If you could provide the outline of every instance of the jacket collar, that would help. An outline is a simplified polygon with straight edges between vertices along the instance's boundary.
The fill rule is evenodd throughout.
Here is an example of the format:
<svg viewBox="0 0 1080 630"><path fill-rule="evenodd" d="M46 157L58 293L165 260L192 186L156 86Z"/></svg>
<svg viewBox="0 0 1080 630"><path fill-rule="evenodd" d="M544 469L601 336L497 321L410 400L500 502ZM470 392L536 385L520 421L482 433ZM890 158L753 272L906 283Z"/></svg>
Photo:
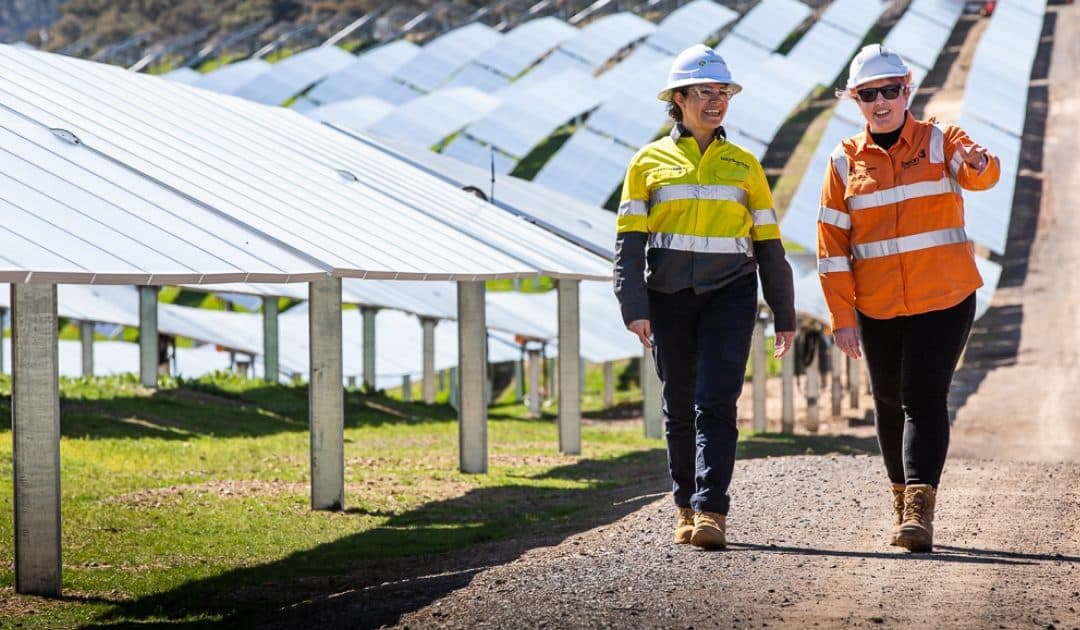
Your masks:
<svg viewBox="0 0 1080 630"><path fill-rule="evenodd" d="M905 117L900 136L897 142L904 142L912 147L915 130L915 126L918 124L909 110L905 111ZM866 124L862 133L856 137L856 147L859 152L864 151L872 141L868 124Z"/></svg>
<svg viewBox="0 0 1080 630"><path fill-rule="evenodd" d="M672 127L669 137L676 143L683 137L692 135L681 122L676 122ZM726 140L726 132L723 126L718 126L714 132L714 139L725 143Z"/></svg>

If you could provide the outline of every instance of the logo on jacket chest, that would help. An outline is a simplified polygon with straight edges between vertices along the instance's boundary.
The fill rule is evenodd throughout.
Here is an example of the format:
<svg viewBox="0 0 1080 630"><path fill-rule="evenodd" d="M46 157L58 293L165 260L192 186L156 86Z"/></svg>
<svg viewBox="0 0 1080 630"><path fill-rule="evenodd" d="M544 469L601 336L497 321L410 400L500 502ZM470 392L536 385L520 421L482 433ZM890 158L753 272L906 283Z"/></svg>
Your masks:
<svg viewBox="0 0 1080 630"><path fill-rule="evenodd" d="M907 169L915 166L919 164L921 160L926 157L926 153L925 149L920 149L917 156L909 160L901 161L902 168Z"/></svg>

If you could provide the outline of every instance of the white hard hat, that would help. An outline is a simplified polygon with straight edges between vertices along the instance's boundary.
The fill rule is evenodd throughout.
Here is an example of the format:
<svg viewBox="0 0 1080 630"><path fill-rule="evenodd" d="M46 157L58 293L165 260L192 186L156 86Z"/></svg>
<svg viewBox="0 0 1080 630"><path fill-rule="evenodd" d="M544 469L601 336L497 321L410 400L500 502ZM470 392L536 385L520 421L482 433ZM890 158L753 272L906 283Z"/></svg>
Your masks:
<svg viewBox="0 0 1080 630"><path fill-rule="evenodd" d="M672 97L672 91L678 88L696 84L711 83L722 83L730 85L732 89L732 94L738 93L743 87L733 81L731 74L723 58L712 49L702 44L697 44L682 51L675 59L669 72L667 83L664 88L657 96L661 101L670 101Z"/></svg>
<svg viewBox="0 0 1080 630"><path fill-rule="evenodd" d="M852 61L849 68L849 75L846 85L847 89L851 89L874 80L892 77L905 77L911 72L899 54L894 51L879 44L871 44L862 48Z"/></svg>

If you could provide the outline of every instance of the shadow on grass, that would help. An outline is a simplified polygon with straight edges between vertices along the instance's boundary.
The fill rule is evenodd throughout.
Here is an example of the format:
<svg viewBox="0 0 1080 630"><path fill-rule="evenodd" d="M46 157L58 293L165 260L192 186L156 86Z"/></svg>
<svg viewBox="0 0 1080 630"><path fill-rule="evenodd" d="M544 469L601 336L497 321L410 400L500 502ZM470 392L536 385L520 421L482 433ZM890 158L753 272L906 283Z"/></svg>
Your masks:
<svg viewBox="0 0 1080 630"><path fill-rule="evenodd" d="M489 568L515 561L530 549L557 544L569 536L609 523L644 506L669 490L665 450L659 446L608 460L583 460L545 472L532 479L577 481L583 488L554 488L525 484L474 489L457 498L430 503L412 511L392 516L378 528L335 540L266 564L235 569L208 579L194 581L170 591L119 604L96 621L97 626L133 625L166 618L182 624L193 619L219 618L229 627L332 627L369 628L397 622L404 614L424 607L451 592L468 585L473 576ZM744 458L825 452L874 453L877 445L872 438L759 434L740 442L739 456ZM359 513L346 511L341 517Z"/></svg>
<svg viewBox="0 0 1080 630"><path fill-rule="evenodd" d="M309 430L307 385L274 385L258 386L236 393L210 385L200 384L194 387L186 385L159 389L149 394L135 391L108 391L106 395L67 393L61 395L61 435L66 438L100 439L113 438L150 438L184 440L200 436L229 437L255 437L291 432L305 432ZM398 401L379 394L367 394L347 389L344 394L345 428L380 426L384 424L420 424L456 418L456 411L446 405L431 405ZM10 414L10 396L1 396L0 413ZM84 389L89 390L95 386L92 379Z"/></svg>

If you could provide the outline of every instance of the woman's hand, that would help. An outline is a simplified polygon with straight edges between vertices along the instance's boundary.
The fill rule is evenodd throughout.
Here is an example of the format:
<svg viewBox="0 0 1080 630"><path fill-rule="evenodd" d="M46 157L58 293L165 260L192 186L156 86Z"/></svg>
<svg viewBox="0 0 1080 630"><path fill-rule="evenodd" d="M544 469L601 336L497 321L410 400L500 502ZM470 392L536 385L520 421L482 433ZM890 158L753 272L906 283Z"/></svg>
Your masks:
<svg viewBox="0 0 1080 630"><path fill-rule="evenodd" d="M632 321L626 325L626 328L637 335L642 344L646 348L653 348L650 320L644 319L640 319Z"/></svg>
<svg viewBox="0 0 1080 630"><path fill-rule="evenodd" d="M792 348L795 334L795 331L777 331L775 334L774 358L782 358Z"/></svg>
<svg viewBox="0 0 1080 630"><path fill-rule="evenodd" d="M838 329L834 331L833 335L836 346L847 356L853 359L857 359L861 358L860 339L857 328L852 326Z"/></svg>
<svg viewBox="0 0 1080 630"><path fill-rule="evenodd" d="M967 146L957 140L955 147L961 158L969 167L979 173L983 171L989 162L988 149L978 144L974 144Z"/></svg>

